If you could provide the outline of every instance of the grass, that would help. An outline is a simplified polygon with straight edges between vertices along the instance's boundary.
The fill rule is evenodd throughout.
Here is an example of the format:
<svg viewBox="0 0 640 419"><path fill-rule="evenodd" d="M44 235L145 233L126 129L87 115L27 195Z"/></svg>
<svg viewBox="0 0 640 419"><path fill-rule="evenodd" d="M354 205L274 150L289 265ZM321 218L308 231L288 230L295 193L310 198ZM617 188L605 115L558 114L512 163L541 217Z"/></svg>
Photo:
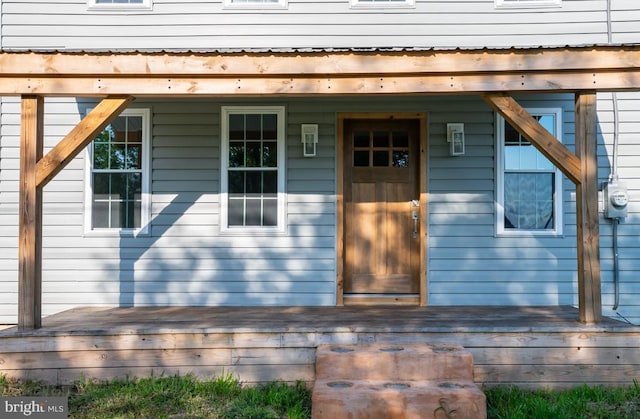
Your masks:
<svg viewBox="0 0 640 419"><path fill-rule="evenodd" d="M81 380L68 387L49 386L33 381L20 381L9 379L0 375L0 397L21 396L69 396L69 418L217 418L272 419L283 418L298 419L311 417L310 390L301 382L291 385L275 382L253 387L245 387L231 375L201 381L193 375L120 380L103 383L87 380Z"/></svg>
<svg viewBox="0 0 640 419"><path fill-rule="evenodd" d="M104 383L87 380L81 380L68 387L51 386L35 381L19 381L6 378L0 374L0 397L17 396L69 396L70 418L238 418L255 419L286 418L294 419L311 418L311 391L301 382L292 385L276 382L254 387L243 386L233 375L227 375L203 381L192 375L121 380ZM512 386L497 387L486 390L488 418L493 419L575 419L580 418L625 419L640 418L640 385L635 380L633 386L621 387L583 386L562 391L542 390L525 390Z"/></svg>
<svg viewBox="0 0 640 419"><path fill-rule="evenodd" d="M582 386L571 389L558 391L546 390L525 390L512 386L498 387L485 391L487 398L487 414L489 418L502 419L578 419L600 418L605 419L627 419L640 418L640 386L634 379L634 385L626 387Z"/></svg>

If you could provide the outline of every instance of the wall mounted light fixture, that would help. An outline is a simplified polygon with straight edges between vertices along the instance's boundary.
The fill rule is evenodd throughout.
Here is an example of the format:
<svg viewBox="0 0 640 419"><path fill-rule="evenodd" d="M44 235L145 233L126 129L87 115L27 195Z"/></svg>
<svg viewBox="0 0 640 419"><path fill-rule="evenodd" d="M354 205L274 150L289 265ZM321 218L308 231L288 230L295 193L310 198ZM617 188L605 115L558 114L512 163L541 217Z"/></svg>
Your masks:
<svg viewBox="0 0 640 419"><path fill-rule="evenodd" d="M318 124L301 124L301 141L303 145L303 157L311 157L316 156L318 137Z"/></svg>
<svg viewBox="0 0 640 419"><path fill-rule="evenodd" d="M449 154L452 156L459 156L465 154L464 123L447 123L447 140L450 144L450 150Z"/></svg>

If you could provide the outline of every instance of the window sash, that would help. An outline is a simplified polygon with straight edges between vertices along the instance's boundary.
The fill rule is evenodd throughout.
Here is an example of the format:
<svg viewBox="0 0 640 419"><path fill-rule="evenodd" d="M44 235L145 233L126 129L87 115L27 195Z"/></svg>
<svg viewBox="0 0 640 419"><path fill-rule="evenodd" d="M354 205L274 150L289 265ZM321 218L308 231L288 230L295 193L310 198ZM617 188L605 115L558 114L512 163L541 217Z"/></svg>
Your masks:
<svg viewBox="0 0 640 419"><path fill-rule="evenodd" d="M227 8L254 9L284 9L288 7L288 0L224 0L224 7Z"/></svg>
<svg viewBox="0 0 640 419"><path fill-rule="evenodd" d="M220 227L222 232L241 232L254 233L284 231L285 226L284 179L284 155L285 151L284 116L284 108L277 106L253 107L230 106L222 108L222 124Z"/></svg>
<svg viewBox="0 0 640 419"><path fill-rule="evenodd" d="M126 109L110 124L102 132L87 148L86 163L85 233L90 234L102 233L107 234L148 234L150 214L150 180L148 175L150 163L149 147L150 139L150 109ZM103 155L99 161L96 152L99 148ZM124 122L124 127L116 127L116 124Z"/></svg>
<svg viewBox="0 0 640 419"><path fill-rule="evenodd" d="M129 11L133 9L142 10L151 10L153 6L152 0L112 0L114 1L106 0L87 0L89 10L99 10L122 11Z"/></svg>
<svg viewBox="0 0 640 419"><path fill-rule="evenodd" d="M563 193L561 172L555 167L530 143L524 139L515 138L508 128L508 123L498 114L496 118L497 134L496 160L497 166L496 199L496 234L501 235L561 235L563 227L562 206ZM527 109L533 117L553 116L554 120L551 124L548 119L542 123L549 131L561 141L561 109ZM540 180L546 175L550 175L552 179ZM548 225L549 219L553 220L553 226ZM522 184L513 184L516 180Z"/></svg>
<svg viewBox="0 0 640 419"><path fill-rule="evenodd" d="M415 8L415 0L350 0L350 4L351 8Z"/></svg>
<svg viewBox="0 0 640 419"><path fill-rule="evenodd" d="M495 0L495 8L542 8L557 7L561 7L562 3L562 0Z"/></svg>

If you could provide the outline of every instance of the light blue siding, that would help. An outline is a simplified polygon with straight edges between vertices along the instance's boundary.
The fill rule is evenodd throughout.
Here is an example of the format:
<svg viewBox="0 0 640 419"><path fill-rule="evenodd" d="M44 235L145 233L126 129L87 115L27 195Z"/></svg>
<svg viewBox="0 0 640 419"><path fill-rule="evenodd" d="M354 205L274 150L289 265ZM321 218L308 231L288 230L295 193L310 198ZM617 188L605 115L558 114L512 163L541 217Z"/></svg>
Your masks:
<svg viewBox="0 0 640 419"><path fill-rule="evenodd" d="M152 10L122 12L88 11L86 0L3 0L2 37L3 49L145 49L279 48L356 47L469 47L556 46L607 43L607 2L603 0L563 0L561 7L539 8L495 8L494 0L450 1L417 0L414 8L351 8L349 0L323 1L289 0L287 9L226 9L221 1L174 1L154 0ZM613 43L638 42L640 13L634 0L612 0L611 25Z"/></svg>
<svg viewBox="0 0 640 419"><path fill-rule="evenodd" d="M84 156L80 155L44 190L43 299L45 315L79 305L334 305L336 286L336 121L338 112L391 111L427 112L428 120L428 272L429 305L537 305L576 304L577 289L574 186L564 179L564 237L497 237L495 226L495 115L479 97L455 97L432 97L252 100L250 104L284 105L287 111L286 178L287 232L273 236L233 236L219 233L220 106L245 103L241 100L180 100L136 101L135 106L152 108L152 235L134 238L104 237L83 234ZM619 176L630 188L629 216L619 228L620 268L620 316L640 323L640 259L640 173L636 163L640 157L640 94L619 93ZM17 211L19 120L19 99L2 99L0 156L0 322L15 322L17 295ZM60 139L94 102L46 99L46 140L48 147ZM606 180L612 167L613 110L611 94L598 95L599 171L601 181ZM561 107L563 111L563 140L572 150L574 142L573 96L569 95L529 95L516 98L526 107ZM605 314L613 316L613 267L611 223L601 218L602 285ZM319 123L320 138L317 157L303 159L299 135L301 123ZM447 122L465 123L466 155L450 158L445 137Z"/></svg>

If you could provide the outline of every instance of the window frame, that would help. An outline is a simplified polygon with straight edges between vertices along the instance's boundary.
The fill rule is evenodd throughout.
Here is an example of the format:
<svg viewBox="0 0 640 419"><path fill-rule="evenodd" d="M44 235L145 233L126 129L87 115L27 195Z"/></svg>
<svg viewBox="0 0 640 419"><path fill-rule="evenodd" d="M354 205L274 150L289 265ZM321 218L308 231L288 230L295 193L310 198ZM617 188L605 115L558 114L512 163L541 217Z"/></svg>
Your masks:
<svg viewBox="0 0 640 419"><path fill-rule="evenodd" d="M350 8L355 9L386 9L399 8L397 9L406 8L416 8L415 0L389 1L378 1L372 0L368 1L358 0L350 0Z"/></svg>
<svg viewBox="0 0 640 419"><path fill-rule="evenodd" d="M285 190L286 174L285 166L286 160L285 154L286 150L286 110L284 106L221 106L221 127L220 202L220 217L219 224L221 233L228 233L250 235L265 235L286 232L286 194ZM228 191L229 185L229 118L233 114L275 114L277 118L276 148L277 152L277 167L275 171L277 175L277 224L273 226L229 226L229 216L228 205L229 195Z"/></svg>
<svg viewBox="0 0 640 419"><path fill-rule="evenodd" d="M502 8L506 9L513 8L543 8L562 7L562 0L495 0L495 8Z"/></svg>
<svg viewBox="0 0 640 419"><path fill-rule="evenodd" d="M554 237L563 235L563 202L564 198L563 181L563 175L559 168L554 165L554 170L544 170L540 169L534 170L520 170L524 172L554 173L554 228L545 230L527 229L506 229L504 223L504 179L505 169L504 165L505 145L505 119L500 115L496 113L496 136L497 140L496 149L496 224L496 235L509 237L518 236L550 236ZM555 116L555 129L556 133L555 137L561 142L563 137L562 124L562 108L526 108L527 112L533 116L552 114Z"/></svg>
<svg viewBox="0 0 640 419"><path fill-rule="evenodd" d="M233 2L233 0L224 0L223 6L226 9L288 9L288 0L278 0L278 2L264 2L253 0L255 1L239 2Z"/></svg>
<svg viewBox="0 0 640 419"><path fill-rule="evenodd" d="M141 167L140 172L142 176L141 187L141 199L140 228L93 228L93 140L85 149L85 205L84 232L87 235L126 236L146 236L150 234L151 206L151 108L129 108L121 112L118 116L137 116L142 117L142 150L143 156L141 160ZM88 114L92 109L87 109Z"/></svg>
<svg viewBox="0 0 640 419"><path fill-rule="evenodd" d="M87 0L87 4L88 10L93 11L125 11L123 12L134 10L153 10L153 0L142 0L142 3L97 3L96 0Z"/></svg>

